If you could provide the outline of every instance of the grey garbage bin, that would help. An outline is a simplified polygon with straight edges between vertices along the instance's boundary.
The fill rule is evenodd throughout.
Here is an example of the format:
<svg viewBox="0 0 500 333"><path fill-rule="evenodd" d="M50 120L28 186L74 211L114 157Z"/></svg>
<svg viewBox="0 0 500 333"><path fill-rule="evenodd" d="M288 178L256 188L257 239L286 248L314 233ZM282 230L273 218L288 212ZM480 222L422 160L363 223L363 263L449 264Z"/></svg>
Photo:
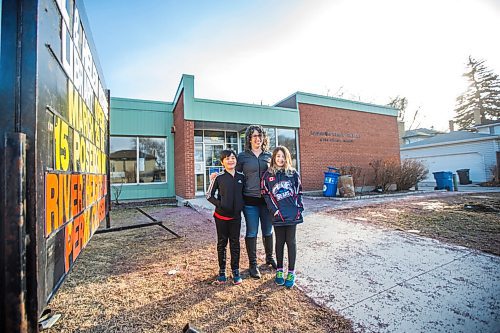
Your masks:
<svg viewBox="0 0 500 333"><path fill-rule="evenodd" d="M458 169L460 170L456 170L459 178L459 183L460 185L464 185L471 184L472 183L469 176L470 169Z"/></svg>

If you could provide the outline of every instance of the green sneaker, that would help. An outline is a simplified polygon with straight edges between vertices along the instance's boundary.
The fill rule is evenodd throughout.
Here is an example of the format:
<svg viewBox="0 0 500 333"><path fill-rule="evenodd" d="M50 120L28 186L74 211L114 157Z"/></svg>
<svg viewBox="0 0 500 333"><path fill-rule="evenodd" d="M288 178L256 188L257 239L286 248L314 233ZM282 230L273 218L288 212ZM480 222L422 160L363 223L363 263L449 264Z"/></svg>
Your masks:
<svg viewBox="0 0 500 333"><path fill-rule="evenodd" d="M295 282L295 277L296 277L294 273L288 272L287 277L285 283L284 283L286 288L290 289L294 286Z"/></svg>
<svg viewBox="0 0 500 333"><path fill-rule="evenodd" d="M284 275L283 269L279 269L276 271L276 275L275 280L274 280L277 285L282 286L285 284Z"/></svg>
<svg viewBox="0 0 500 333"><path fill-rule="evenodd" d="M242 279L239 273L239 270L237 269L232 271L233 279L233 284L236 285L240 285L242 283Z"/></svg>
<svg viewBox="0 0 500 333"><path fill-rule="evenodd" d="M226 278L225 274L220 273L217 277L215 281L211 283L214 285L221 285L226 283L227 279L227 276Z"/></svg>

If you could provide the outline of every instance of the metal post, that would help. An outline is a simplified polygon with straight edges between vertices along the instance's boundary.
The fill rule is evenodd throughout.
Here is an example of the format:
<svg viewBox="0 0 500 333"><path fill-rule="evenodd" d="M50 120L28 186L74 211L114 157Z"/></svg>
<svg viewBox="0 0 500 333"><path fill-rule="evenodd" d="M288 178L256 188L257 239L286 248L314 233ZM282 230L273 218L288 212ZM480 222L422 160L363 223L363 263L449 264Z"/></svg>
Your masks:
<svg viewBox="0 0 500 333"><path fill-rule="evenodd" d="M110 165L110 161L109 157L110 149L110 120L111 114L110 93L110 89L106 90L108 106L108 114L106 146L106 153L108 157L106 164L107 171L106 169L107 179L107 196L106 203L107 207L106 224L107 229L111 228L110 216L111 206L111 198Z"/></svg>
<svg viewBox="0 0 500 333"><path fill-rule="evenodd" d="M26 228L26 167L25 163L26 149L26 135L21 133L10 133L5 135L3 144L2 169L2 231L1 246L2 262L2 312L3 332L28 332L28 313L26 299L27 295L26 272L27 237Z"/></svg>

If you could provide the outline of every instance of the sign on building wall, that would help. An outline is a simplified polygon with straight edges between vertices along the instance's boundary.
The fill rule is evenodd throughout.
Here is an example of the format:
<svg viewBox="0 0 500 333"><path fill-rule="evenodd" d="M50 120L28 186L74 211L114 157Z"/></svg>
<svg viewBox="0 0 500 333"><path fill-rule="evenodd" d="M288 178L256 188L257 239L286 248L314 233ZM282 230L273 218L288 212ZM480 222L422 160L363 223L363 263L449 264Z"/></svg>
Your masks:
<svg viewBox="0 0 500 333"><path fill-rule="evenodd" d="M2 3L2 70L0 96L5 103L0 109L2 143L1 152L5 162L4 168L9 165L12 156L17 156L20 168L2 174L2 203L3 212L1 265L7 277L2 293L13 306L1 311L3 329L9 331L37 330L36 320L62 283L96 230L108 213L108 161L109 99L82 4L79 0L14 0ZM19 216L8 210L13 207L20 210Z"/></svg>

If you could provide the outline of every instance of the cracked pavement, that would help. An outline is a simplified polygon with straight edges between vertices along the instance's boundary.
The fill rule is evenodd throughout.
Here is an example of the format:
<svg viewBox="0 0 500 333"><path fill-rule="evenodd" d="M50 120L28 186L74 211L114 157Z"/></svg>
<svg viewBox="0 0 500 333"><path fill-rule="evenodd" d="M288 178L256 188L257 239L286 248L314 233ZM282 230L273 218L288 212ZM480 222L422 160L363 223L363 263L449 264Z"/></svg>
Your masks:
<svg viewBox="0 0 500 333"><path fill-rule="evenodd" d="M500 257L495 256L411 234L372 226L365 222L348 222L317 211L306 216L298 234L298 286L317 302L333 309L353 321L355 330L361 332L500 332Z"/></svg>

